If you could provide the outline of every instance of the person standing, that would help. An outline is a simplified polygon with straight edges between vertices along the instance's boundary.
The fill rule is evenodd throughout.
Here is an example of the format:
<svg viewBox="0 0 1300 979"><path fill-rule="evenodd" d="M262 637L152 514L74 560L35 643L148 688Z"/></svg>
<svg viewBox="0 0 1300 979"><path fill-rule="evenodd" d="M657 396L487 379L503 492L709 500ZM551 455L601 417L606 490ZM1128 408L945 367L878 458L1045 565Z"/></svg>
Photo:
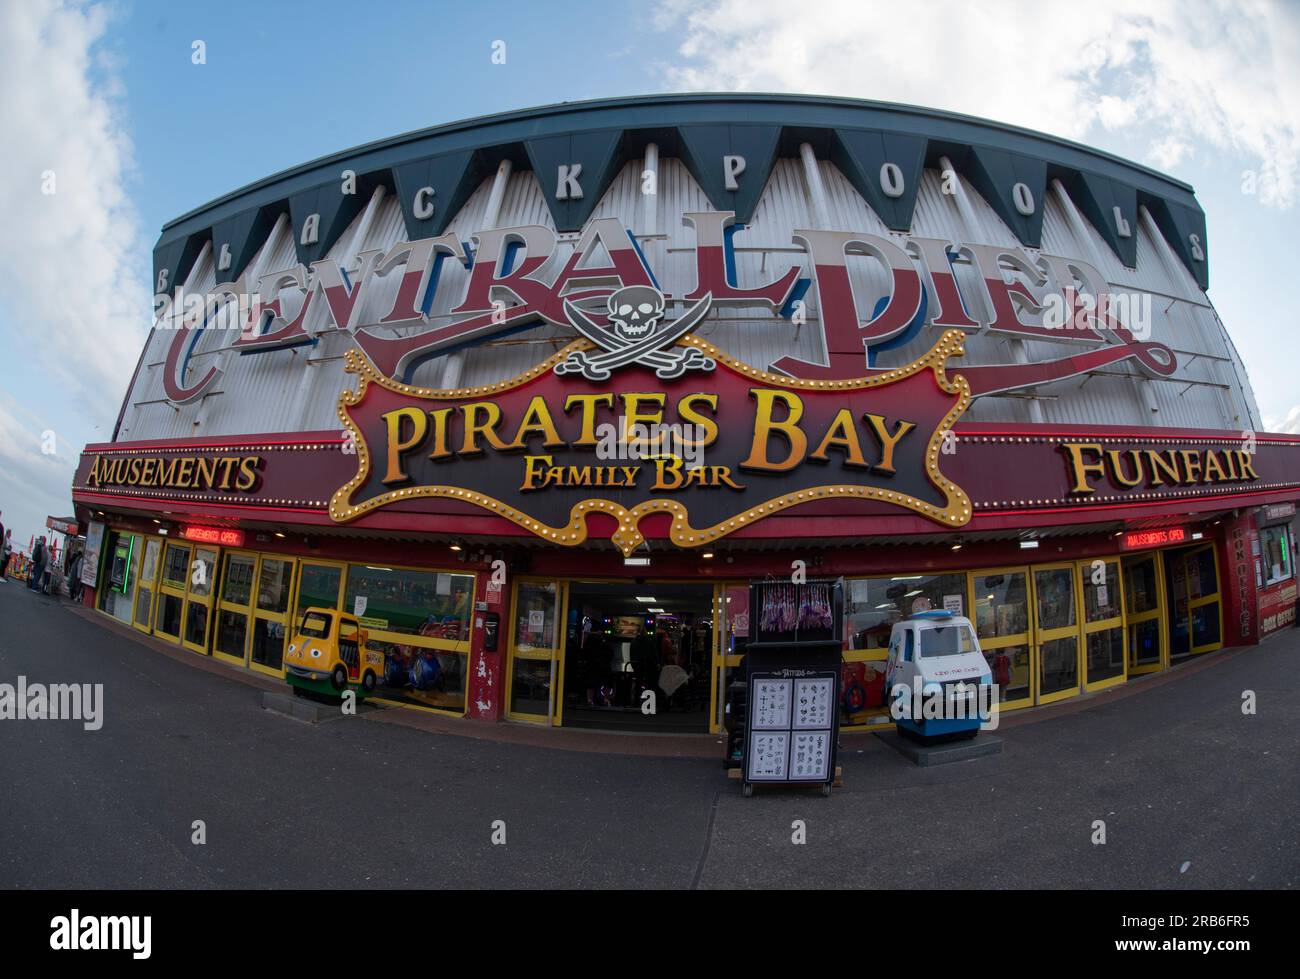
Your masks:
<svg viewBox="0 0 1300 979"><path fill-rule="evenodd" d="M5 530L0 538L0 583L5 583L7 580L6 576L7 568L9 562L12 554L12 549L11 530Z"/></svg>
<svg viewBox="0 0 1300 979"><path fill-rule="evenodd" d="M37 538L33 550L31 567L29 573L28 586L34 591L40 592L43 581L43 574L46 555L45 548L45 538L42 536Z"/></svg>

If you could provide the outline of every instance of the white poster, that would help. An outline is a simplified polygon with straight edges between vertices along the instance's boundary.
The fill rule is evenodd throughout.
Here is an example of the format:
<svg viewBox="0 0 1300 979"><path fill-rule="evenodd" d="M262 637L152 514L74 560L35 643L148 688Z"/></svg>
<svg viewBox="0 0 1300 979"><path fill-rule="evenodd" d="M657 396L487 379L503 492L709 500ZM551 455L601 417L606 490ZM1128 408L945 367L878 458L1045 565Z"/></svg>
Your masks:
<svg viewBox="0 0 1300 979"><path fill-rule="evenodd" d="M963 614L963 602L961 594L952 594L943 596L943 608L950 613L954 615L959 615Z"/></svg>
<svg viewBox="0 0 1300 979"><path fill-rule="evenodd" d="M793 736L793 745L790 753L789 776L790 781L799 780L824 781L829 777L830 731L795 732Z"/></svg>
<svg viewBox="0 0 1300 979"><path fill-rule="evenodd" d="M787 779L788 763L788 748L790 735L788 731L774 732L754 731L750 732L748 778L752 781L770 780L775 781L783 781Z"/></svg>
<svg viewBox="0 0 1300 979"><path fill-rule="evenodd" d="M368 605L368 597L364 595L357 595L354 601L354 610L353 614L358 617L364 616Z"/></svg>
<svg viewBox="0 0 1300 979"><path fill-rule="evenodd" d="M99 561L105 527L101 522L91 521L88 526L84 551L81 579L83 584L92 588L96 586Z"/></svg>
<svg viewBox="0 0 1300 979"><path fill-rule="evenodd" d="M801 680L795 681L793 728L798 729L829 729L831 725L832 694L833 680L829 678Z"/></svg>
<svg viewBox="0 0 1300 979"><path fill-rule="evenodd" d="M539 636L543 633L545 621L545 610L530 610L528 617L528 630L530 635L535 636Z"/></svg>
<svg viewBox="0 0 1300 979"><path fill-rule="evenodd" d="M447 573L438 573L436 580L436 594L441 595L449 595L451 588L451 575Z"/></svg>
<svg viewBox="0 0 1300 979"><path fill-rule="evenodd" d="M770 729L783 728L788 730L791 725L791 681L778 679L760 679L753 680L754 690L754 702L751 706L751 727L755 729Z"/></svg>

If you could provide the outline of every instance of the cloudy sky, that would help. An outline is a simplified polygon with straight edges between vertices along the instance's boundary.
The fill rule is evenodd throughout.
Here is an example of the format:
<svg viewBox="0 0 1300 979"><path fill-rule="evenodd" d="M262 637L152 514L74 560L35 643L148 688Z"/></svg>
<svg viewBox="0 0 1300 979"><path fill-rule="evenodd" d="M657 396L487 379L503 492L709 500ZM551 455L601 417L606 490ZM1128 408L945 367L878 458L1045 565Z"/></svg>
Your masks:
<svg viewBox="0 0 1300 979"><path fill-rule="evenodd" d="M0 133L4 134L0 229L0 518L24 547L49 514L71 514L69 482L81 446L108 438L149 324L149 254L163 222L230 190L293 164L369 140L469 116L566 100L681 90L743 90L822 93L918 104L969 113L1076 139L1161 169L1192 184L1208 217L1212 280L1210 294L1243 356L1270 430L1300 431L1293 303L1285 296L1300 209L1300 4L1254 0L1166 0L1013 3L744 0L668 0L476 4L390 1L360 16L352 2L179 4L162 0L105 3L5 0L0 5ZM492 45L506 42L506 64L492 64ZM192 63L199 40L207 63Z"/></svg>

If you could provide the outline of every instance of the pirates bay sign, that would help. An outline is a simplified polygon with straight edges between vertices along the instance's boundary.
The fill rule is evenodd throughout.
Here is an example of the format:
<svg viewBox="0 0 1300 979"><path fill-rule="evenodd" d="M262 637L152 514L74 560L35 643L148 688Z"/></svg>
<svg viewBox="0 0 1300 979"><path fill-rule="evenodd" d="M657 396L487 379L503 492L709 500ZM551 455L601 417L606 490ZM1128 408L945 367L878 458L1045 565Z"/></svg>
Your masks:
<svg viewBox="0 0 1300 979"><path fill-rule="evenodd" d="M805 258L771 282L746 285L736 283L734 251L738 227L731 211L688 212L681 218L695 233L693 288L672 300L697 305L707 295L712 307L755 308L790 318L802 317L804 293L815 286L818 316L807 325L820 331L826 358L815 363L786 356L759 367L796 380L843 380L873 375L876 350L908 340L926 326L1070 343L1069 354L1053 360L964 367L974 397L1048 382L1129 360L1151 375L1170 376L1178 365L1172 349L1147 339L1149 308L1108 293L1103 274L1083 260L1044 254L1031 257L1024 249L931 238L817 230L795 230L793 239ZM604 302L614 289L636 286L658 292L657 280L632 232L616 218L597 218L570 242L542 225L479 231L466 243L453 232L359 253L348 270L329 259L256 275L248 269L238 280L219 284L205 297L159 296L159 321L178 327L168 347L163 374L166 397L176 404L194 401L208 392L223 370L219 362L191 375L190 360L201 331L232 301L238 331L229 349L245 356L314 342L307 313L324 305L326 325L345 330L379 373L394 381L408 381L418 364L453 349L537 324L582 328L566 310ZM848 264L853 256L880 263L891 285L869 319L861 319ZM447 259L467 268L467 284L447 316L430 317ZM390 308L373 323L360 323L361 299L387 276L399 277ZM981 296L965 295L954 266L969 264ZM609 313L595 313L589 322L603 327Z"/></svg>

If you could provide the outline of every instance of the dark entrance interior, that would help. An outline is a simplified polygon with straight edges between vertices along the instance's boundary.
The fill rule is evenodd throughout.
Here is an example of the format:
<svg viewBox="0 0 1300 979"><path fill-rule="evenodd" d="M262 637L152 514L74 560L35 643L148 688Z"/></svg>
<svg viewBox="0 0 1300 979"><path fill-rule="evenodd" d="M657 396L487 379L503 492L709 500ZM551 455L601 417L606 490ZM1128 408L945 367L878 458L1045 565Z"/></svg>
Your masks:
<svg viewBox="0 0 1300 979"><path fill-rule="evenodd" d="M670 732L707 732L710 700L710 670L713 641L712 607L713 585L662 583L643 584L574 582L570 585L565 664L563 725ZM654 694L655 713L648 714L643 711L647 691Z"/></svg>

